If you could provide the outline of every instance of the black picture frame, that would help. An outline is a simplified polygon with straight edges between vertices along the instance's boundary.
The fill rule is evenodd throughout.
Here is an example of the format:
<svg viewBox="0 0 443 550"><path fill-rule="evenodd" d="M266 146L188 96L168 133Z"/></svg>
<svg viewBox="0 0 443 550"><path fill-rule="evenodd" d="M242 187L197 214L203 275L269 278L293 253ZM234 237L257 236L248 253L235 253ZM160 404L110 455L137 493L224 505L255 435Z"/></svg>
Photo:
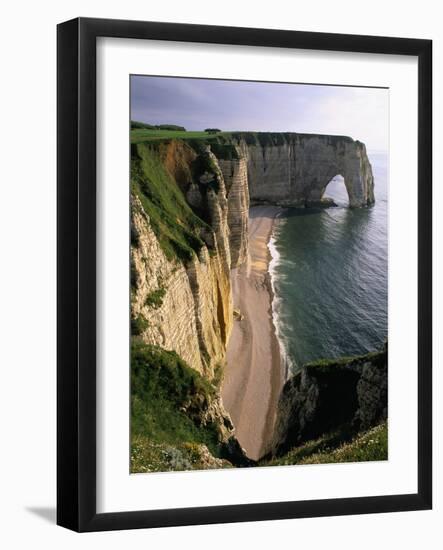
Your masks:
<svg viewBox="0 0 443 550"><path fill-rule="evenodd" d="M57 40L58 55L57 104L58 115L57 132L58 143L57 258L57 343L57 423L57 524L79 532L296 518L430 509L432 505L432 235L432 44L431 40L348 35L150 22L79 18L58 25ZM235 505L112 513L96 513L96 241L96 41L98 37L126 38L351 52L406 55L418 57L418 397L418 490L416 494Z"/></svg>

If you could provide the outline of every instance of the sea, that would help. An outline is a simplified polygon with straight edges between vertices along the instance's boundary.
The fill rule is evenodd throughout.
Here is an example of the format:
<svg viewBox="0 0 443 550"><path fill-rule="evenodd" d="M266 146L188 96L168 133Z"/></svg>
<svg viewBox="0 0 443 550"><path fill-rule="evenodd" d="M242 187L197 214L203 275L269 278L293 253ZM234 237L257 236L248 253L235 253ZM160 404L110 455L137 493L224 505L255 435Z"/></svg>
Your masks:
<svg viewBox="0 0 443 550"><path fill-rule="evenodd" d="M388 322L388 158L386 153L368 153L374 174L375 188L375 205L369 208L348 209L348 199L343 179L339 176L333 179L326 189L325 196L333 198L338 207L323 209L288 209L284 211L275 226L269 245L271 256L270 271L274 295L273 308L274 322L288 376L297 372L304 363L322 359L361 354L379 349L387 338Z"/></svg>

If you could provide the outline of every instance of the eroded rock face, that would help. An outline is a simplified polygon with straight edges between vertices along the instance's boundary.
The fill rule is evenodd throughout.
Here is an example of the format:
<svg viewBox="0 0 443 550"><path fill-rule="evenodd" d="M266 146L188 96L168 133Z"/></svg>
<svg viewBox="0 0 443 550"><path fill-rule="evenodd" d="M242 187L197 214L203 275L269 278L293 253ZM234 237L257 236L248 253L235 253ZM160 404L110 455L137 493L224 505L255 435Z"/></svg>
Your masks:
<svg viewBox="0 0 443 550"><path fill-rule="evenodd" d="M285 382L279 401L271 454L280 455L303 443L346 426L347 430L354 432L365 430L387 418L387 348L382 351L347 360L330 361L325 364L313 364L302 368L300 372Z"/></svg>
<svg viewBox="0 0 443 550"><path fill-rule="evenodd" d="M370 206L374 201L374 183L372 169L363 143L344 136L311 135L305 134L280 134L278 139L272 140L273 133L267 143L253 142L248 143L240 137L240 147L248 164L248 172L249 192L251 201L257 203L267 203L290 206L309 205L320 201L329 182L337 175L343 176L348 194L350 207Z"/></svg>
<svg viewBox="0 0 443 550"><path fill-rule="evenodd" d="M132 295L131 308L132 317L136 319L141 316L146 320L146 325L140 336L146 343L160 346L167 350L173 350L193 368L209 378L213 377L216 366L224 361L227 341L232 327L232 300L229 276L229 264L225 258L226 251L219 253L218 240L215 236L217 253L210 255L207 248L203 246L199 258L195 257L186 267L182 262L169 260L163 252L151 227L149 218L144 211L138 198L132 196L132 231L137 234L137 246L131 246L131 269L135 278ZM150 297L158 295L158 299L154 302Z"/></svg>
<svg viewBox="0 0 443 550"><path fill-rule="evenodd" d="M131 299L131 316L136 319L143 316L147 323L146 327L141 336L146 343L158 345L170 350L176 351L185 361L199 372L203 372L204 368L199 352L197 328L195 318L195 304L187 273L183 265L179 262L171 262L165 256L151 227L149 219L137 197L131 196L131 231L136 233L137 239L137 246L131 246L131 271L135 279ZM161 305L148 305L146 300L156 292L164 292L164 296L159 301Z"/></svg>
<svg viewBox="0 0 443 550"><path fill-rule="evenodd" d="M387 418L387 394L388 390L387 365L385 361L381 367L373 364L369 361L363 364L361 375L357 384L357 394L359 407L356 413L355 420L361 430L366 430L372 426L380 419Z"/></svg>
<svg viewBox="0 0 443 550"><path fill-rule="evenodd" d="M227 160L219 159L218 163L223 174L226 188L228 204L228 216L227 220L230 233L231 269L240 265L246 260L248 252L248 226L249 204L248 167L246 158L240 155L240 158Z"/></svg>

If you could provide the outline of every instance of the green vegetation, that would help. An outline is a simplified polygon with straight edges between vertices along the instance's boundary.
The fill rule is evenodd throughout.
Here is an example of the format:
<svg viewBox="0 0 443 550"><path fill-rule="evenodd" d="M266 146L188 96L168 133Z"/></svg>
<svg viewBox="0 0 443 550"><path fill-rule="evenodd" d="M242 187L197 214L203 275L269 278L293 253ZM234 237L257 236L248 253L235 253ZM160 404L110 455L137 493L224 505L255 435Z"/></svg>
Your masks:
<svg viewBox="0 0 443 550"><path fill-rule="evenodd" d="M349 366L350 362L356 364L369 361L375 365L380 366L386 363L386 346L380 351L370 352L362 355L350 356L346 356L334 359L321 359L306 364L303 366L311 370L310 372L315 373L334 374L337 368Z"/></svg>
<svg viewBox="0 0 443 550"><path fill-rule="evenodd" d="M304 459L301 463L306 464L338 463L343 462L352 462L379 461L388 459L388 430L386 422L356 437L352 442L344 444L338 448L333 450L314 454Z"/></svg>
<svg viewBox="0 0 443 550"><path fill-rule="evenodd" d="M131 129L157 130L176 131L184 132L187 130L182 126L170 124L166 124L154 125L137 121L131 121Z"/></svg>
<svg viewBox="0 0 443 550"><path fill-rule="evenodd" d="M238 159L238 154L234 144L231 138L232 134L229 132L223 132L209 133L205 131L184 131L176 130L172 131L134 127L131 133L131 144L167 142L171 140L183 140L199 154L203 153L206 145L210 145L212 151L218 159Z"/></svg>
<svg viewBox="0 0 443 550"><path fill-rule="evenodd" d="M262 461L263 465L285 465L298 464L304 459L316 453L324 452L327 450L334 449L338 447L342 444L352 439L352 436L347 433L346 430L339 430L323 435L316 439L311 440L293 448L283 455L271 459L267 456Z"/></svg>
<svg viewBox="0 0 443 550"><path fill-rule="evenodd" d="M154 126L136 122L131 122L131 143L136 143L156 141L165 141L173 139L192 140L190 139L206 141L210 145L213 138L217 138L216 142L234 145L233 144L242 140L248 145L273 146L280 146L290 142L295 138L306 138L315 137L319 134L314 134L287 132L265 132L243 131L222 131L216 128L203 131L187 131L179 126L167 125ZM338 140L343 141L353 142L353 139L347 136L332 135L322 137L332 143Z"/></svg>
<svg viewBox="0 0 443 550"><path fill-rule="evenodd" d="M131 130L131 143L136 143L156 141L162 141L174 139L200 139L207 140L209 137L207 133L203 131L170 130L135 128ZM231 136L230 132L221 132L210 136Z"/></svg>
<svg viewBox="0 0 443 550"><path fill-rule="evenodd" d="M139 316L133 319L131 319L131 333L133 336L137 336L142 334L149 326L149 322L147 320L143 315L139 315Z"/></svg>
<svg viewBox="0 0 443 550"><path fill-rule="evenodd" d="M196 445L206 445L214 457L219 455L218 427L212 424L202 424L202 417L216 393L216 388L187 364L174 352L165 350L157 346L147 345L134 338L131 350L131 471L154 471L182 469L198 467L199 462L192 462L192 452Z"/></svg>
<svg viewBox="0 0 443 550"><path fill-rule="evenodd" d="M200 140L209 144L220 142L227 144L228 142L232 145L234 141L244 140L249 145L259 144L263 146L270 145L282 145L288 141L293 134L289 133L274 132L251 132L203 131L163 130L154 127L148 128L146 127L134 126L131 132L131 143L135 143L174 139L193 140Z"/></svg>
<svg viewBox="0 0 443 550"><path fill-rule="evenodd" d="M285 144L290 141L292 135L297 135L285 132L233 132L232 137L237 141L243 140L249 145L259 145L263 147L268 146L280 146Z"/></svg>
<svg viewBox="0 0 443 550"><path fill-rule="evenodd" d="M193 257L194 253L198 254L204 242L200 236L204 230L209 230L209 226L193 212L175 181L163 165L154 147L148 144L132 145L131 172L131 188L133 193L139 197L145 211L150 218L150 223L162 249L169 259L177 258L183 261L188 261Z"/></svg>
<svg viewBox="0 0 443 550"><path fill-rule="evenodd" d="M224 378L224 367L222 363L217 363L214 369L214 375L212 380L212 384L216 387L219 388L221 385Z"/></svg>
<svg viewBox="0 0 443 550"><path fill-rule="evenodd" d="M136 128L131 131L131 144L167 142L171 140L181 140L186 142L197 154L201 154L205 152L205 146L209 145L212 151L218 159L229 160L234 159L238 159L239 157L235 144L231 138L234 134L227 132L208 133L205 131L172 131Z"/></svg>
<svg viewBox="0 0 443 550"><path fill-rule="evenodd" d="M153 291L146 297L145 304L147 306L154 307L152 308L156 309L160 308L163 302L164 297L166 293L166 289L162 287L154 291Z"/></svg>
<svg viewBox="0 0 443 550"><path fill-rule="evenodd" d="M155 128L160 130L175 131L179 131L186 132L186 129L182 126L175 125L171 124L159 124L161 125L156 125Z"/></svg>
<svg viewBox="0 0 443 550"><path fill-rule="evenodd" d="M137 121L131 121L130 126L131 126L131 130L134 129L154 129L154 126L149 124Z"/></svg>
<svg viewBox="0 0 443 550"><path fill-rule="evenodd" d="M238 152L234 144L230 142L225 143L220 140L208 140L208 144L211 146L211 150L218 159L223 160L238 160L239 156Z"/></svg>
<svg viewBox="0 0 443 550"><path fill-rule="evenodd" d="M193 162L191 168L194 181L198 184L201 192L204 196L207 190L212 190L217 194L219 191L219 182L217 177L218 169L212 157L207 152L203 152L197 156ZM214 176L206 182L202 177L204 175ZM201 213L202 217L207 217L207 212L203 211Z"/></svg>
<svg viewBox="0 0 443 550"><path fill-rule="evenodd" d="M215 468L231 468L232 464L226 460L223 460L212 457L206 447L201 444L193 443L180 443L173 446L162 443L154 443L146 437L137 435L132 439L131 456L131 472L136 473L155 472L174 471L197 470L203 470Z"/></svg>
<svg viewBox="0 0 443 550"><path fill-rule="evenodd" d="M209 144L212 153L220 160L225 160L238 159L239 155L235 145L229 135L231 134L223 133L216 136L202 136L198 138L184 139L182 140L198 154L203 154L206 152L206 148Z"/></svg>
<svg viewBox="0 0 443 550"><path fill-rule="evenodd" d="M293 449L281 457L269 460L262 461L260 465L267 466L282 465L305 464L317 464L350 462L379 461L388 459L388 433L387 422L383 423L365 432L358 434L350 441L342 442L340 433L335 433L323 436L317 440L311 441Z"/></svg>

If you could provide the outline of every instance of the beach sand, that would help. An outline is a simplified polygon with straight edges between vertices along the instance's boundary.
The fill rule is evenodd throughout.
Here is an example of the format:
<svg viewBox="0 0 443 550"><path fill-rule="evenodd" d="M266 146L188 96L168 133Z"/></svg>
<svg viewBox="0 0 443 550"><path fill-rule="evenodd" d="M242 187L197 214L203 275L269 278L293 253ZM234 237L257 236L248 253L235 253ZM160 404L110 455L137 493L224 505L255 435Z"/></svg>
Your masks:
<svg viewBox="0 0 443 550"><path fill-rule="evenodd" d="M271 206L260 206L249 209L249 258L247 262L232 272L232 281L234 308L240 311L241 319L236 319L227 350L227 365L222 388L222 397L225 408L230 414L236 429L236 436L249 457L255 460L261 457L268 449L275 419L276 408L280 392L284 382L280 356L279 345L272 320L272 292L270 276L268 270L271 256L267 245L271 235L275 217L281 209Z"/></svg>

